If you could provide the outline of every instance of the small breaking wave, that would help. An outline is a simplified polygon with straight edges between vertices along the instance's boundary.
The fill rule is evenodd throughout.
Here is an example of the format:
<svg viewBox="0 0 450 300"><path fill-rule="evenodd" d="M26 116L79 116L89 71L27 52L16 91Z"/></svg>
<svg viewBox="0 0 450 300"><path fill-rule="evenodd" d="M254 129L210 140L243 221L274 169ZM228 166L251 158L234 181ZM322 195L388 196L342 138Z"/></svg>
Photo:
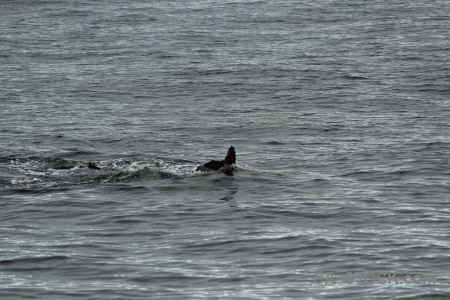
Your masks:
<svg viewBox="0 0 450 300"><path fill-rule="evenodd" d="M83 184L96 183L122 182L153 179L155 180L170 179L191 176L195 173L195 169L197 165L193 162L183 162L143 159L123 159L125 158L96 161L78 160L56 157L25 157L21 158L9 157L4 158L0 158L0 189L19 188L31 188L58 187ZM100 170L91 169L87 167L90 161L100 168Z"/></svg>

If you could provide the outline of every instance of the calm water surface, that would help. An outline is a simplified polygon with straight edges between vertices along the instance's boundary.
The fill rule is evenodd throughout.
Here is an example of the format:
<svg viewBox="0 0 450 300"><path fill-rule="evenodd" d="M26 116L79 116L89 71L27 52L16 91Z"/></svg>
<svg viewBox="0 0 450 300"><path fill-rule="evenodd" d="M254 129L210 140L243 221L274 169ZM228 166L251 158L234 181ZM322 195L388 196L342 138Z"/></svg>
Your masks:
<svg viewBox="0 0 450 300"><path fill-rule="evenodd" d="M320 1L155 1L21 1L1 1L0 7L0 298L7 299L447 299L450 294L450 204L450 82L450 3L446 0L399 1L326 0ZM237 169L232 177L219 173L197 174L195 166L211 159L223 159L230 144L237 150ZM102 170L87 169L88 161L97 164Z"/></svg>

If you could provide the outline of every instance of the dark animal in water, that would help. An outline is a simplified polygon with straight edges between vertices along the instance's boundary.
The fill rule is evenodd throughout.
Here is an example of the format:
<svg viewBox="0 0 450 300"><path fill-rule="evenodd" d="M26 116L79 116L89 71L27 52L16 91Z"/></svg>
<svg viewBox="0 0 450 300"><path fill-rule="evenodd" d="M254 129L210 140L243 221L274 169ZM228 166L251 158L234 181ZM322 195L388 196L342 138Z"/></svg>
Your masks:
<svg viewBox="0 0 450 300"><path fill-rule="evenodd" d="M212 160L202 165L197 167L196 171L200 171L207 172L216 170L216 171L230 168L230 167L236 163L236 154L235 150L233 146L231 146L228 150L228 152L224 160Z"/></svg>
<svg viewBox="0 0 450 300"><path fill-rule="evenodd" d="M228 150L227 154L224 160L212 160L202 165L197 167L196 171L201 171L205 172L216 171L222 170L222 171L230 173L232 171L231 167L236 163L236 154L235 150L233 146L231 146ZM99 170L102 169L93 163L89 162L87 166L87 168L92 169Z"/></svg>
<svg viewBox="0 0 450 300"><path fill-rule="evenodd" d="M90 162L90 164L89 162L87 167L90 169L93 169L100 170L100 168L94 164Z"/></svg>

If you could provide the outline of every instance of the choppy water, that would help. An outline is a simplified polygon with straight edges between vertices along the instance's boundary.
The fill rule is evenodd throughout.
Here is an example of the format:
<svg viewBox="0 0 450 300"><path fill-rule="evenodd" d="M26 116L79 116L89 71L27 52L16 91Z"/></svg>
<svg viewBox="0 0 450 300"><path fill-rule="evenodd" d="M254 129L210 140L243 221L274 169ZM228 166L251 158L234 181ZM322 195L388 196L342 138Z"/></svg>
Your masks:
<svg viewBox="0 0 450 300"><path fill-rule="evenodd" d="M21 1L1 1L0 5L0 299L446 299L450 293L449 172L450 123L450 3L446 0L400 1L325 0L321 1ZM201 174L194 171L199 162L223 158L229 145L236 147L238 168L232 177L219 173ZM346 272L386 273L385 281L349 283L344 280ZM88 161L96 163L102 170L86 169ZM432 283L418 280L427 276L437 276Z"/></svg>

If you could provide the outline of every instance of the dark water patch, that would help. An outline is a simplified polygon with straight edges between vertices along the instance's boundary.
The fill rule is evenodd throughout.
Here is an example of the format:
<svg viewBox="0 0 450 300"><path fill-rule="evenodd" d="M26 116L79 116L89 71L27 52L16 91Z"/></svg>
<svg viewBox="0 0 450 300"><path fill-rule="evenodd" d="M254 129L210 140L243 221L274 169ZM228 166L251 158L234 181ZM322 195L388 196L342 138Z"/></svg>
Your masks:
<svg viewBox="0 0 450 300"><path fill-rule="evenodd" d="M361 201L363 201L369 204L377 204L381 202L382 201L376 198L365 198Z"/></svg>
<svg viewBox="0 0 450 300"><path fill-rule="evenodd" d="M369 78L364 76L356 75L344 75L343 77L344 79L357 80L368 80Z"/></svg>
<svg viewBox="0 0 450 300"><path fill-rule="evenodd" d="M292 255L296 253L300 253L305 250L309 251L311 248L308 246L302 246L297 244L295 245L276 245L278 246L268 247L272 249L261 249L257 252L262 255L276 255L279 257L280 255L284 256L288 256ZM266 240L268 241L261 240L262 243L274 242L271 240Z"/></svg>
<svg viewBox="0 0 450 300"><path fill-rule="evenodd" d="M449 150L450 148L450 142L434 141L436 142L431 142L423 144L423 149L426 150L436 149Z"/></svg>
<svg viewBox="0 0 450 300"><path fill-rule="evenodd" d="M98 231L92 230L83 234L86 237L110 238L118 238L122 236L129 236L127 237L136 236L142 236L142 233L138 233L132 234L125 229L122 231L118 231L113 233L105 231ZM126 253L126 249L112 248L107 250L109 251L107 252L122 253ZM105 224L105 223L104 219L103 222L99 223L100 224Z"/></svg>
<svg viewBox="0 0 450 300"><path fill-rule="evenodd" d="M177 273L173 272L155 272L150 276L138 277L129 281L141 283L148 278L150 280L145 282L158 283L168 287L178 287L174 282L181 281L191 284L201 281L206 280L202 277L190 275L181 275Z"/></svg>
<svg viewBox="0 0 450 300"><path fill-rule="evenodd" d="M416 171L418 170L408 170L404 169L406 170L399 170L388 172L389 175L399 176L410 175L418 172Z"/></svg>
<svg viewBox="0 0 450 300"><path fill-rule="evenodd" d="M273 145L284 145L284 143L276 141L269 141L267 142L266 143L266 144Z"/></svg>
<svg viewBox="0 0 450 300"><path fill-rule="evenodd" d="M168 53L164 53L162 54L156 55L156 58L171 60L170 59L180 58L180 56L178 55Z"/></svg>
<svg viewBox="0 0 450 300"><path fill-rule="evenodd" d="M46 188L42 189L38 188L11 188L13 189L9 189L6 191L4 192L7 192L11 194L22 194L27 195L27 194L31 195L35 195L48 193L52 191L52 189L48 189Z"/></svg>
<svg viewBox="0 0 450 300"><path fill-rule="evenodd" d="M328 128L320 128L317 130L324 132L331 132L341 130L343 129L340 127L330 127Z"/></svg>
<svg viewBox="0 0 450 300"><path fill-rule="evenodd" d="M111 144L124 141L124 139L122 138L120 139L95 139L95 141L104 143L109 144Z"/></svg>
<svg viewBox="0 0 450 300"><path fill-rule="evenodd" d="M326 183L330 182L331 184L331 180L330 179L318 178L312 178L314 179L310 179L310 183L311 182L319 184L322 183Z"/></svg>
<svg viewBox="0 0 450 300"><path fill-rule="evenodd" d="M286 250L290 249L292 247L296 247L298 251L302 252L305 251L315 251L314 256L318 257L322 257L322 258L327 256L332 257L336 255L336 253L330 252L324 253L324 251L329 250L341 249L341 245L337 245L336 246L335 241L321 238L317 238L319 239L310 240L306 240L301 244L303 245L299 246L295 245L285 249Z"/></svg>
<svg viewBox="0 0 450 300"><path fill-rule="evenodd" d="M148 223L148 221L135 219L122 219L114 221L113 221L114 223L119 224L131 224L129 225L135 224ZM141 233L137 234L140 235L141 235Z"/></svg>
<svg viewBox="0 0 450 300"><path fill-rule="evenodd" d="M147 22L151 23L152 22L158 21L158 18L149 16L148 14L138 13L127 13L125 14L124 14L108 20L104 23L107 24L127 24L135 26L139 24L147 24Z"/></svg>
<svg viewBox="0 0 450 300"><path fill-rule="evenodd" d="M32 263L38 263L52 261L56 261L65 260L69 258L70 257L64 256L45 256L43 257L30 257L18 258L14 259L0 260L0 264L13 264Z"/></svg>
<svg viewBox="0 0 450 300"><path fill-rule="evenodd" d="M26 133L22 130L21 130L14 128L15 129L7 128L2 128L1 130L0 128L0 132L4 133L20 135Z"/></svg>
<svg viewBox="0 0 450 300"><path fill-rule="evenodd" d="M101 153L94 151L83 150L75 148L64 148L61 150L64 150L64 157L70 157L72 158L88 156L93 156Z"/></svg>
<svg viewBox="0 0 450 300"><path fill-rule="evenodd" d="M25 204L34 207L51 207L59 209L62 211L64 210L63 207L72 208L83 208L90 209L103 208L108 207L108 208L121 206L123 204L120 202L106 199L97 201L81 200L79 199L68 201L59 200L47 201L37 203ZM70 191L75 192L71 188ZM57 213L60 211L58 210L55 212ZM96 211L90 211L93 213Z"/></svg>
<svg viewBox="0 0 450 300"><path fill-rule="evenodd" d="M66 263L69 257L65 256L49 256L47 257L30 257L18 258L14 259L0 260L0 266L2 266L2 269L9 271L20 272L24 271L29 272L40 272L46 270L51 270L54 268Z"/></svg>

